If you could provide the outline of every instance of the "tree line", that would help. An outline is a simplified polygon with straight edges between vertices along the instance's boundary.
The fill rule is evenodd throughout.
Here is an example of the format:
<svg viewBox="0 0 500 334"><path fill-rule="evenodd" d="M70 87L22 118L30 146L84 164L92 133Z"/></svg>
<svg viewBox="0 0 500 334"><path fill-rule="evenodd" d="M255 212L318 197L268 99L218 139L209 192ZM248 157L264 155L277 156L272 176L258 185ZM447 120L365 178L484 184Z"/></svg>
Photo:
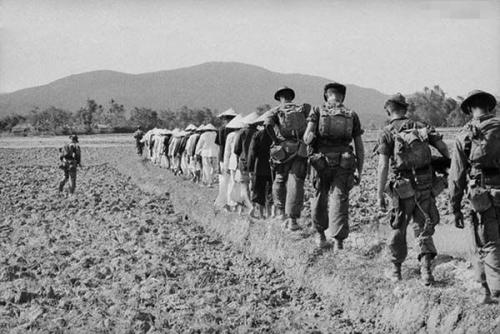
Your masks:
<svg viewBox="0 0 500 334"><path fill-rule="evenodd" d="M50 134L90 133L103 132L132 132L139 126L146 130L156 127L161 128L185 128L188 124L192 123L198 126L202 124L212 123L216 126L220 126L220 121L217 117L218 111L209 108L191 109L185 106L173 111L169 109L157 111L150 108L136 107L130 111L130 116L127 118L124 106L113 99L105 106L97 104L94 99L88 99L85 106L74 112L52 107L42 110L35 108L27 115L10 115L0 118L0 131L10 131L18 125L23 124L30 124L32 132Z"/></svg>
<svg viewBox="0 0 500 334"><path fill-rule="evenodd" d="M33 132L42 133L62 134L77 133L93 133L103 130L109 132L132 132L138 125L147 130L155 127L164 128L184 128L191 123L198 125L209 123L219 126L221 121L216 117L219 111L208 108L191 109L185 106L173 111L169 109L156 111L150 108L136 107L130 111L130 116L126 117L126 111L123 105L112 99L105 106L97 104L94 100L88 99L85 106L74 112L52 107L42 110L35 108L27 115L11 115L0 118L0 131L10 131L19 124L31 124ZM471 117L461 112L460 105L464 98L460 96L455 99L448 96L438 85L431 88L425 87L423 90L409 96L407 100L409 104L408 114L409 118L427 123L436 127L456 127L463 126ZM269 109L270 105L260 105L256 109L260 111L265 111ZM380 127L371 123L370 128ZM500 109L497 104L497 113Z"/></svg>

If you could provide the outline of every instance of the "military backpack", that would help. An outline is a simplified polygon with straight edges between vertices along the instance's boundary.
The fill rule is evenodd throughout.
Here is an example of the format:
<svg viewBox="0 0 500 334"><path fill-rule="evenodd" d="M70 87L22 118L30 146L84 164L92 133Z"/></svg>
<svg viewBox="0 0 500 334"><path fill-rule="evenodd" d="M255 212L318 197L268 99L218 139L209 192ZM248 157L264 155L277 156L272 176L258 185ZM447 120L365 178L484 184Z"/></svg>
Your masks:
<svg viewBox="0 0 500 334"><path fill-rule="evenodd" d="M500 119L495 117L496 118L491 118L480 123L469 123L469 129L471 132L471 142L469 160L472 166L480 170L489 169L500 169Z"/></svg>
<svg viewBox="0 0 500 334"><path fill-rule="evenodd" d="M325 137L334 140L344 140L350 142L353 138L353 116L352 112L344 107L328 108L324 106L320 108L318 127L318 132L321 137Z"/></svg>
<svg viewBox="0 0 500 334"><path fill-rule="evenodd" d="M306 118L305 113L307 113L310 106L306 104L302 105L291 104L287 104L279 107L277 115L280 123L279 128L282 136L287 139L295 139L302 138L303 135L307 126Z"/></svg>
<svg viewBox="0 0 500 334"><path fill-rule="evenodd" d="M391 132L392 132L394 140L394 168L397 170L413 170L422 169L430 166L432 161L432 153L429 145L428 130L426 126L421 126L408 120L400 129L392 128Z"/></svg>

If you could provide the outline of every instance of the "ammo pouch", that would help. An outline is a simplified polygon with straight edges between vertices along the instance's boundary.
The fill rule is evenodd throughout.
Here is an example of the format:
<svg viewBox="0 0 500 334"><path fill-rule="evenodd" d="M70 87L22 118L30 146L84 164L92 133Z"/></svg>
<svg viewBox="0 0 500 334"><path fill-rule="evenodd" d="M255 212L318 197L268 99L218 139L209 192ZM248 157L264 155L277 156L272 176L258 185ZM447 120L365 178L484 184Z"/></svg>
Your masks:
<svg viewBox="0 0 500 334"><path fill-rule="evenodd" d="M500 207L500 189L492 189L490 190L491 196L491 198L493 206L498 207Z"/></svg>
<svg viewBox="0 0 500 334"><path fill-rule="evenodd" d="M432 187L431 192L434 198L435 197L436 197L444 191L445 188L446 190L447 185L446 178L442 176L439 176L435 178L432 184Z"/></svg>
<svg viewBox="0 0 500 334"><path fill-rule="evenodd" d="M432 187L433 187L433 173L429 171L419 174L420 173L415 173L414 179L415 179L416 190L427 190Z"/></svg>
<svg viewBox="0 0 500 334"><path fill-rule="evenodd" d="M473 186L469 188L469 192L468 197L471 204L475 212L481 213L487 210L492 206L492 202L490 198L490 191L482 187L477 186Z"/></svg>
<svg viewBox="0 0 500 334"><path fill-rule="evenodd" d="M396 196L400 198L401 199L407 199L415 196L416 193L414 188L410 179L406 178L399 178L394 181L393 186L393 190Z"/></svg>
<svg viewBox="0 0 500 334"><path fill-rule="evenodd" d="M320 173L327 169L328 165L327 159L323 153L313 153L309 158L311 165L318 173Z"/></svg>
<svg viewBox="0 0 500 334"><path fill-rule="evenodd" d="M279 163L285 161L287 157L286 152L283 148L282 145L275 145L270 148L270 156L273 161Z"/></svg>
<svg viewBox="0 0 500 334"><path fill-rule="evenodd" d="M351 152L348 151L341 154L340 159L340 167L344 169L350 170L354 170L356 166L356 159L355 155Z"/></svg>

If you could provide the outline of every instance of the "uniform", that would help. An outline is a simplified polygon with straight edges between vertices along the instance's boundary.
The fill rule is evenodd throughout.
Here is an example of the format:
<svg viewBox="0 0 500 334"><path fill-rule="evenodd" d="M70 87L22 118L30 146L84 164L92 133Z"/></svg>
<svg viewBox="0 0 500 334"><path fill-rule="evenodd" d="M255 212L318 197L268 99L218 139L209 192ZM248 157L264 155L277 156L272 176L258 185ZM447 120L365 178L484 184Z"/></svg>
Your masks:
<svg viewBox="0 0 500 334"><path fill-rule="evenodd" d="M141 141L144 136L144 132L140 129L138 129L134 134L134 139L136 140L136 144L137 154L140 156L142 156L143 151L144 143Z"/></svg>
<svg viewBox="0 0 500 334"><path fill-rule="evenodd" d="M313 124L316 134L311 157L311 163L316 170L316 174L313 180L315 192L311 207L313 224L320 234L329 228L330 221L331 237L341 242L348 237L349 231L348 217L349 203L349 193L355 183L354 174L357 164L351 143L354 138L361 136L363 132L359 118L355 112L348 109L341 103L326 102L320 107L315 107L311 112L308 118L308 122Z"/></svg>
<svg viewBox="0 0 500 334"><path fill-rule="evenodd" d="M407 248L406 231L408 225L412 219L414 223L413 229L419 250L418 258L419 262L424 255L429 255L432 260L437 254L433 240L434 228L439 222L439 215L436 205L435 196L432 190L433 183L435 176L430 163L430 157L427 165L413 171L401 167L395 154L395 145L399 141L395 140L395 134L408 129L419 129L426 133L428 145L436 146L438 142L442 141L442 136L431 127L423 123L410 120L405 117L401 117L392 120L383 130L378 139L378 153L390 157L393 175L389 188L393 198L393 210L391 214L391 225L393 229L389 240L390 260L396 265L400 265L407 257ZM405 188L409 195L402 193ZM420 159L423 161L428 159Z"/></svg>
<svg viewBox="0 0 500 334"><path fill-rule="evenodd" d="M64 175L63 179L59 182L59 192L62 192L67 181L69 180L69 190L72 195L75 190L76 186L77 166L80 166L81 162L81 151L79 146L78 141L76 136L74 136L72 142L66 145L61 149L61 153L60 157L61 163L60 167L63 171Z"/></svg>
<svg viewBox="0 0 500 334"><path fill-rule="evenodd" d="M294 224L296 219L300 217L304 199L304 183L307 171L307 157L305 145L302 141L303 136L307 125L306 120L311 107L308 105L299 105L290 102L278 106L270 110L263 123L267 128L272 127L276 130L276 137L278 141L278 145L273 145L271 157L275 174L275 178L272 187L274 206L292 220L291 223ZM276 158L277 155L282 155L282 159ZM276 156L273 152L277 152Z"/></svg>
<svg viewBox="0 0 500 334"><path fill-rule="evenodd" d="M255 175L252 185L252 202L264 206L272 204L272 174L269 160L270 160L269 151L272 143L271 139L265 130L259 130L252 138L249 149L248 162L249 171Z"/></svg>
<svg viewBox="0 0 500 334"><path fill-rule="evenodd" d="M471 221L469 227L475 251L474 256L477 278L484 286L488 286L495 295L500 295L500 157L500 119L493 114L486 114L474 118L468 123L455 141L449 177L450 199L451 208L454 214L461 213L461 202L465 191L471 205L470 215ZM492 100L492 110L497 102ZM475 92L476 96L485 92Z"/></svg>

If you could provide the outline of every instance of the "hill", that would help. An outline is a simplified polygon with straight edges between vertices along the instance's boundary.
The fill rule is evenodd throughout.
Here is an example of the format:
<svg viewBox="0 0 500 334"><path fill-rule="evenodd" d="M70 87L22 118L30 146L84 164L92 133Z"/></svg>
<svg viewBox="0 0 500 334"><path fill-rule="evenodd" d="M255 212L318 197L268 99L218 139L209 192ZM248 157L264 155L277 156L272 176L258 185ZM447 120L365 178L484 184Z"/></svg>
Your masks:
<svg viewBox="0 0 500 334"><path fill-rule="evenodd" d="M276 73L257 66L231 62L213 62L180 69L139 74L129 74L106 70L89 72L73 75L57 80L46 85L24 89L10 93L0 94L0 116L14 113L25 114L35 107L45 108L52 106L74 111L85 105L86 98L91 98L104 105L112 98L124 105L128 109L135 107L149 107L155 109L175 109L185 105L191 108L208 107L212 109L223 110L232 107L239 112L248 113L254 110L256 106L266 103L274 105L273 95L276 88L285 85L292 87L296 92L296 101L317 104L322 102L322 88L330 79L308 75ZM375 90L347 84L348 89L346 104L358 112L366 127L371 121L380 124L386 118L381 108L387 96Z"/></svg>

